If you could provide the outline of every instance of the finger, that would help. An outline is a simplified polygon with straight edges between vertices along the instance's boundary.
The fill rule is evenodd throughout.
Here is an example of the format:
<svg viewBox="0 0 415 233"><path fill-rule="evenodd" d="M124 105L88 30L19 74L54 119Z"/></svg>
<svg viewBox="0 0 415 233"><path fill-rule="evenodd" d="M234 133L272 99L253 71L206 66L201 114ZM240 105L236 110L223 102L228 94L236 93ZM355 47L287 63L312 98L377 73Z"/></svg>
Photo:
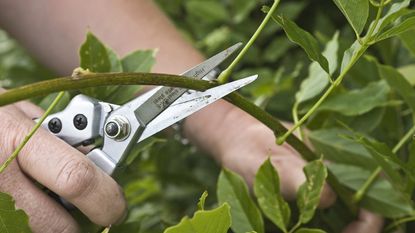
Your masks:
<svg viewBox="0 0 415 233"><path fill-rule="evenodd" d="M19 155L18 160L20 167L29 175L45 186L76 206L95 223L106 226L114 223L123 216L126 209L126 204L122 192L116 182L87 159L86 156L56 137L44 130L39 129L33 137L23 149ZM33 125L33 121L23 117L19 117L22 119L9 120L10 123L8 132L15 132L8 141L16 147L24 137Z"/></svg>
<svg viewBox="0 0 415 233"><path fill-rule="evenodd" d="M44 112L43 109L27 101L20 101L15 104L15 106L25 114L30 119L38 118L42 116Z"/></svg>
<svg viewBox="0 0 415 233"><path fill-rule="evenodd" d="M43 114L44 113L43 109L29 102L25 101L21 101L17 103L16 102L16 107L24 113L29 119L33 119L40 118ZM95 147L92 145L88 146L78 146L77 149L78 150L81 152L86 154L87 153L93 149Z"/></svg>
<svg viewBox="0 0 415 233"><path fill-rule="evenodd" d="M24 210L29 217L29 224L33 232L51 233L58 232L62 232L73 233L80 232L79 228L76 222L62 207L40 190L20 171L16 162L13 162L4 172L0 174L0 190L9 194L13 197L16 203L16 207Z"/></svg>
<svg viewBox="0 0 415 233"><path fill-rule="evenodd" d="M383 218L379 215L373 213L363 209L362 208L359 212L358 219L347 226L343 232L344 233L380 233L382 229L384 222Z"/></svg>

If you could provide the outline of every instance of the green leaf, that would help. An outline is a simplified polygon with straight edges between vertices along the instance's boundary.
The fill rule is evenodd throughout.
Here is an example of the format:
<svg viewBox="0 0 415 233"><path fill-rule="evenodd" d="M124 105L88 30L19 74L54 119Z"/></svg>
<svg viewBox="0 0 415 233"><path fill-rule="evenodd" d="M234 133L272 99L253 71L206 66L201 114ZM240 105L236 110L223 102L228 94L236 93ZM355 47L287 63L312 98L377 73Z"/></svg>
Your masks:
<svg viewBox="0 0 415 233"><path fill-rule="evenodd" d="M361 115L368 112L373 109L377 107L384 106L388 104L387 100L390 89L385 81L381 80L381 81L371 83L364 88L356 90L352 90L348 92L339 94L331 97L326 100L319 108L320 111L326 110L331 111L337 112L344 115L348 116L352 116Z"/></svg>
<svg viewBox="0 0 415 233"><path fill-rule="evenodd" d="M204 210L205 202L206 199L208 195L208 192L206 191L204 191L201 196L198 203L197 202L198 210Z"/></svg>
<svg viewBox="0 0 415 233"><path fill-rule="evenodd" d="M233 17L232 17L235 24L237 24L241 22L246 19L249 15L250 12L254 9L257 4L257 2L256 1L248 0L234 0L232 6Z"/></svg>
<svg viewBox="0 0 415 233"><path fill-rule="evenodd" d="M145 153L149 151L152 147L156 146L156 144L166 142L167 140L162 138L158 138L153 136L154 137L150 137L135 145L132 149L125 161L125 165L130 166L134 161L138 157L143 153Z"/></svg>
<svg viewBox="0 0 415 233"><path fill-rule="evenodd" d="M392 67L378 64L378 69L381 77L386 80L390 87L394 90L403 98L405 102L410 108L412 112L414 120L415 118L415 92L413 88L409 82L395 69Z"/></svg>
<svg viewBox="0 0 415 233"><path fill-rule="evenodd" d="M409 153L408 158L406 164L407 168L414 172L415 168L415 143L413 140L410 144L409 149ZM413 192L415 188L415 181L413 180L408 180L408 182L406 188L407 193L413 193Z"/></svg>
<svg viewBox="0 0 415 233"><path fill-rule="evenodd" d="M259 233L264 233L264 227L263 220L259 210L249 195L247 186L243 179L237 174L225 169L221 173L218 180L217 193L219 203L227 203L231 206L232 226L232 230L236 233L243 233L251 231L255 231Z"/></svg>
<svg viewBox="0 0 415 233"><path fill-rule="evenodd" d="M316 209L319 203L322 190L324 186L325 180L327 176L327 170L322 161L323 160L316 160L309 163L304 167L304 171L307 181L300 186L297 195L297 205L300 211L299 222L304 224L310 221L314 215Z"/></svg>
<svg viewBox="0 0 415 233"><path fill-rule="evenodd" d="M340 70L342 73L345 68L352 64L349 64L352 62L352 58L359 58L363 53L365 51L362 51L362 45L357 39L344 53L341 64L341 70ZM356 59L353 59L354 60Z"/></svg>
<svg viewBox="0 0 415 233"><path fill-rule="evenodd" d="M81 45L80 52L80 66L84 69L88 69L92 72L109 72L111 68L111 65L107 50L103 43L96 37L90 32L87 33L86 41Z"/></svg>
<svg viewBox="0 0 415 233"><path fill-rule="evenodd" d="M155 196L160 194L162 188L158 181L153 177L151 176L146 176L148 177L143 177L130 182L126 185L124 187L125 196L128 201L129 204L134 205L140 204L149 199Z"/></svg>
<svg viewBox="0 0 415 233"><path fill-rule="evenodd" d="M295 233L326 233L326 231L319 229L303 228L301 228L297 230L296 229Z"/></svg>
<svg viewBox="0 0 415 233"><path fill-rule="evenodd" d="M140 222L134 221L133 222L129 222L123 223L119 225L112 225L110 229L109 230L110 233L135 233L140 232L140 226L141 226ZM90 232L94 232L92 231L87 231Z"/></svg>
<svg viewBox="0 0 415 233"><path fill-rule="evenodd" d="M268 47L266 47L263 55L263 59L268 62L274 62L278 60L279 58L283 57L285 53L295 45L288 40L285 36L281 36L272 40L272 41ZM318 63L317 64L319 67Z"/></svg>
<svg viewBox="0 0 415 233"><path fill-rule="evenodd" d="M122 72L123 70L123 68L120 60L117 54L111 49L107 47L107 52L110 63L110 72Z"/></svg>
<svg viewBox="0 0 415 233"><path fill-rule="evenodd" d="M292 20L297 20L300 15L307 7L310 3L311 2L299 1L285 1L280 2L280 5L276 11L276 14L283 14L287 17Z"/></svg>
<svg viewBox="0 0 415 233"><path fill-rule="evenodd" d="M155 50L138 50L127 55L119 61L121 70L125 72L150 72L152 67L155 63ZM141 88L141 85L130 85L126 86L119 86L114 90L110 92L112 93L108 99L113 103L118 104L123 104L134 97ZM114 70L110 70L113 72L118 72Z"/></svg>
<svg viewBox="0 0 415 233"><path fill-rule="evenodd" d="M229 27L225 25L224 26L217 28L214 29L201 40L197 42L198 47L202 47L205 48L207 54L213 54L217 51L222 49L226 44L229 40L232 35L230 34L231 32Z"/></svg>
<svg viewBox="0 0 415 233"><path fill-rule="evenodd" d="M395 164L404 166L403 164L386 144L374 140L370 140L365 137L361 135L356 135L354 139L357 142L362 144L368 151L390 179L392 183L397 187L402 187L403 183L403 179L401 175L397 170Z"/></svg>
<svg viewBox="0 0 415 233"><path fill-rule="evenodd" d="M301 103L313 98L322 92L328 84L330 79L330 75L334 73L337 68L338 63L337 56L339 45L338 37L340 33L336 32L333 37L331 41L328 42L323 55L328 59L330 70L329 74L326 73L317 62L313 62L309 67L309 74L307 78L301 83L300 90L296 93L295 97L297 103Z"/></svg>
<svg viewBox="0 0 415 233"><path fill-rule="evenodd" d="M212 0L205 1L193 0L189 0L191 1L186 1L185 4L186 9L190 16L202 22L211 23L215 23L223 21L227 19L228 17L228 13L224 7L223 5L216 1L210 1Z"/></svg>
<svg viewBox="0 0 415 233"><path fill-rule="evenodd" d="M386 12L384 16L380 19L374 30L374 34L377 35L386 28L392 25L393 22L401 16L405 14L405 8L409 7L410 1L411 0L404 0L402 1L398 1L391 3L389 8ZM370 28L374 27L374 22L373 21L369 27Z"/></svg>
<svg viewBox="0 0 415 233"><path fill-rule="evenodd" d="M28 217L23 210L16 210L14 201L11 196L5 193L0 193L0 232L15 233L27 233L32 232L29 226Z"/></svg>
<svg viewBox="0 0 415 233"><path fill-rule="evenodd" d="M402 41L407 49L411 52L412 56L415 56L415 39L414 41L413 36L415 33L415 29L411 29L399 35L399 37Z"/></svg>
<svg viewBox="0 0 415 233"><path fill-rule="evenodd" d="M114 86L107 86L92 88L88 88L89 92L92 93L91 95L101 100L117 104L122 104L121 102L117 101L117 98L116 98L111 97L121 92L120 91L120 89L124 87L117 85ZM107 47L106 47L108 58L110 62L110 67L109 72L121 72L123 71L122 67L121 62L116 53L111 49ZM132 96L134 95L130 95L128 101ZM125 91L124 91L120 93L126 93Z"/></svg>
<svg viewBox="0 0 415 233"><path fill-rule="evenodd" d="M360 202L361 207L365 208L371 211L382 215L389 218L397 218L414 214L412 203L407 196L403 196L401 192L397 192L391 184L386 179L378 179L370 186L366 194ZM329 165L330 171L334 173L340 183L353 190L356 191L361 188L372 172L355 166L333 163Z"/></svg>
<svg viewBox="0 0 415 233"><path fill-rule="evenodd" d="M329 74L329 64L327 60L321 53L317 40L308 32L304 30L292 21L287 18L283 16L277 16L272 18L282 27L287 35L290 40L299 45L304 49L310 59L319 63L322 68Z"/></svg>
<svg viewBox="0 0 415 233"><path fill-rule="evenodd" d="M369 0L334 0L334 1L337 6L341 11L348 21L357 35L360 35L363 30L369 15Z"/></svg>
<svg viewBox="0 0 415 233"><path fill-rule="evenodd" d="M382 31L379 36L376 37L376 41L379 41L387 39L401 34L409 30L414 28L415 24L415 12L413 11L409 11L404 15L402 16L397 20L401 22L399 22L392 27L386 30L387 31Z"/></svg>
<svg viewBox="0 0 415 233"><path fill-rule="evenodd" d="M279 176L271 162L268 158L262 165L259 169L256 175L254 186L254 191L258 201L259 206L265 215L269 219L284 232L287 232L287 227L290 221L291 211L289 206L287 202L285 202L280 192L280 187Z"/></svg>
<svg viewBox="0 0 415 233"><path fill-rule="evenodd" d="M154 50L138 50L127 55L121 60L122 66L124 72L150 72L152 68L156 61L155 59L156 51Z"/></svg>
<svg viewBox="0 0 415 233"><path fill-rule="evenodd" d="M194 215L194 217L190 219L186 217L182 219L180 223L175 226L167 228L164 233L227 233L231 223L230 208L228 204L224 203L219 207L213 210L207 211L197 211Z"/></svg>
<svg viewBox="0 0 415 233"><path fill-rule="evenodd" d="M68 104L71 101L72 97L69 92L65 92L64 95L59 102L55 107L53 111L54 112L62 111ZM44 97L37 105L43 109L47 109L52 101L56 98L59 93L54 93Z"/></svg>
<svg viewBox="0 0 415 233"><path fill-rule="evenodd" d="M86 37L86 41L82 44L79 52L80 56L80 66L84 69L88 69L92 72L102 73L107 72L118 72L122 71L121 65L119 60L116 54L110 49L105 46L92 32L88 32ZM106 86L104 87L98 87L83 89L82 92L87 95L96 98L100 100L113 102L110 96L117 90L117 86Z"/></svg>
<svg viewBox="0 0 415 233"><path fill-rule="evenodd" d="M376 168L377 166L375 162L369 153L363 145L352 140L347 139L343 136L350 136L354 135L349 131L344 129L334 128L328 129L323 129L312 131L308 133L308 137L317 151L324 155L325 159L338 163L354 165L366 168L371 170Z"/></svg>
<svg viewBox="0 0 415 233"><path fill-rule="evenodd" d="M409 157L407 163L409 168L415 169L415 142L411 142L409 149Z"/></svg>
<svg viewBox="0 0 415 233"><path fill-rule="evenodd" d="M415 65L407 65L398 68L399 73L402 74L405 79L409 82L411 86L415 86Z"/></svg>

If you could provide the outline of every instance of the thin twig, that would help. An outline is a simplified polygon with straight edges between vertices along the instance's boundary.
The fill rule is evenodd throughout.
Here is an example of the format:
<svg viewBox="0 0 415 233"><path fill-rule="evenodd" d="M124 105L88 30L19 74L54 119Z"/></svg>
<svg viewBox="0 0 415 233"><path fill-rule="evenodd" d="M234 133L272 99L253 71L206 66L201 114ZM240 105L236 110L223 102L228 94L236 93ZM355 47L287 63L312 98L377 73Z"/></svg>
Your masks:
<svg viewBox="0 0 415 233"><path fill-rule="evenodd" d="M34 134L39 128L48 115L50 114L53 109L58 103L63 96L65 92L61 91L55 98L51 105L48 108L39 120L31 130L29 133L13 152L1 166L0 169L0 173L2 173L8 166L18 155L23 148Z"/></svg>

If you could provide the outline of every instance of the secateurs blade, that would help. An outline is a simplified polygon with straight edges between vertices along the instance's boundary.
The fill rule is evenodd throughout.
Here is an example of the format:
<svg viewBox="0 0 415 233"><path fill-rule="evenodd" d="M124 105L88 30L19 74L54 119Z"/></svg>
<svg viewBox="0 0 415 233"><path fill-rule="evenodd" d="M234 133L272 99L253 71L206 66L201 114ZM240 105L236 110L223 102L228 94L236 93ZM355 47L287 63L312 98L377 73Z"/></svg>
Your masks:
<svg viewBox="0 0 415 233"><path fill-rule="evenodd" d="M257 75L249 77L211 88L205 91L190 91L184 88L164 87L158 87L120 106L114 104L103 102L81 94L74 97L63 111L48 116L41 126L73 146L88 144L92 140L101 137L103 141L102 147L91 150L86 156L110 176L126 157L134 145L181 120L212 103L250 83L255 80ZM201 63L181 75L183 76L198 79L207 78L208 74L239 48L241 44L236 44Z"/></svg>

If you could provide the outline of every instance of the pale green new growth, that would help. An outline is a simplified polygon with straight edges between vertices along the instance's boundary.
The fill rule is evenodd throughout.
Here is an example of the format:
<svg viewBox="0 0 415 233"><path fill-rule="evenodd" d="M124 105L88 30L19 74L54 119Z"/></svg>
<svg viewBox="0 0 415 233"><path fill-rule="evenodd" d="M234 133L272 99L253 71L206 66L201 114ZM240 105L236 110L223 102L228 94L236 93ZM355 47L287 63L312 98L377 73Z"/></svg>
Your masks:
<svg viewBox="0 0 415 233"><path fill-rule="evenodd" d="M320 201L321 192L323 191L325 181L327 177L327 170L324 165L322 160L318 160L311 162L304 167L304 171L306 178L306 182L300 186L297 195L297 205L300 211L300 214L298 222L304 224L310 221L313 216L316 209Z"/></svg>
<svg viewBox="0 0 415 233"><path fill-rule="evenodd" d="M259 206L265 215L269 219L284 232L287 232L287 228L290 221L291 213L290 207L287 202L285 202L280 192L280 187L279 176L271 162L269 158L262 165L258 171L256 175L254 186L254 191L258 201Z"/></svg>
<svg viewBox="0 0 415 233"><path fill-rule="evenodd" d="M197 204L198 210L204 210L205 206L205 202L208 195L208 192L206 191L204 191L201 196L198 203Z"/></svg>
<svg viewBox="0 0 415 233"><path fill-rule="evenodd" d="M231 206L232 226L232 230L236 233L244 233L255 230L258 233L264 233L264 225L260 210L258 208L249 195L248 188L244 181L240 176L235 173L228 170L222 170L218 180L217 190L217 194L219 203L227 203Z"/></svg>
<svg viewBox="0 0 415 233"><path fill-rule="evenodd" d="M231 225L230 207L226 202L219 207L215 209L207 211L197 211L194 215L194 217L190 219L186 217L182 219L180 223L175 226L167 228L163 233L227 233Z"/></svg>

